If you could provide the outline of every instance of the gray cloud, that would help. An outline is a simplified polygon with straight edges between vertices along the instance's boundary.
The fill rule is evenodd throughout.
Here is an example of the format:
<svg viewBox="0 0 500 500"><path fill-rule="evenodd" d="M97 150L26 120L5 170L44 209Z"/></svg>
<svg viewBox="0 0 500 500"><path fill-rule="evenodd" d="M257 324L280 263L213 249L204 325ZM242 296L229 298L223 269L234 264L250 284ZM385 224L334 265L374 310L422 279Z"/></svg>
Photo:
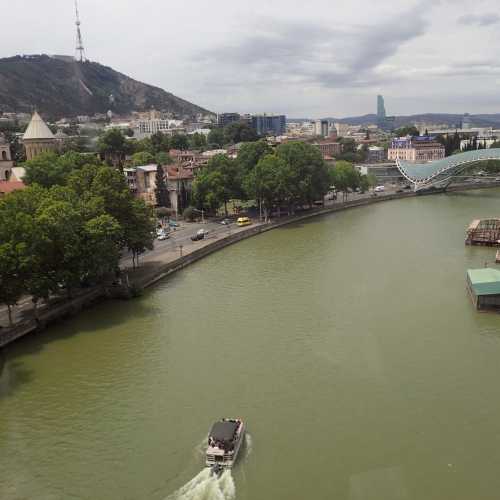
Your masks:
<svg viewBox="0 0 500 500"><path fill-rule="evenodd" d="M466 14L458 18L458 23L464 25L474 25L478 26L483 27L494 25L500 23L500 16L495 13L487 13L483 14Z"/></svg>
<svg viewBox="0 0 500 500"><path fill-rule="evenodd" d="M212 48L201 53L197 58L198 62L203 61L208 65L226 69L226 73L217 83L231 85L245 75L245 80L264 85L276 81L305 84L335 88L371 86L384 81L385 77L376 71L377 66L396 54L402 45L424 34L429 24L424 16L425 10L421 4L404 14L398 13L397 18L367 26L353 26L333 29L326 27L319 22L299 23L282 19L273 22L260 20L256 22L254 32L243 37L241 41Z"/></svg>

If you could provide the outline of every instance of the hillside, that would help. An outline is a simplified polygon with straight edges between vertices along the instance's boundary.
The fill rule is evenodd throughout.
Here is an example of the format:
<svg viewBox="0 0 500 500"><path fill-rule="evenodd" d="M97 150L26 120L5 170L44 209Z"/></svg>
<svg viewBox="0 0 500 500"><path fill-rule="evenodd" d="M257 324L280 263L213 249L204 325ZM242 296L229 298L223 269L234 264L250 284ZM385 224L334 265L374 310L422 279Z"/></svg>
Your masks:
<svg viewBox="0 0 500 500"><path fill-rule="evenodd" d="M31 112L34 107L49 118L71 117L78 115L92 115L96 113L105 113L110 109L117 114L127 114L132 111L142 111L154 108L161 111L171 112L179 116L194 116L198 113L206 114L210 112L161 89L135 80L110 68L94 62L79 63L68 58L54 58L44 55L35 56L22 56L0 59L0 111Z"/></svg>

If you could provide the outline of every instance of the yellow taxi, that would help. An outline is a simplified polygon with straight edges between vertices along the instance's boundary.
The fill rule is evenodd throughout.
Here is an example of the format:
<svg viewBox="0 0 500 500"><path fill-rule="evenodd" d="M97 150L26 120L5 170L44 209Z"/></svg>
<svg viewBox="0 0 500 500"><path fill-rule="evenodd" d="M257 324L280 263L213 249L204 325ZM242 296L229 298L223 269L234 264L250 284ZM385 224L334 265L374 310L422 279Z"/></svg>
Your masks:
<svg viewBox="0 0 500 500"><path fill-rule="evenodd" d="M252 220L248 217L241 217L237 219L237 224L240 228L241 227L253 224L252 223Z"/></svg>

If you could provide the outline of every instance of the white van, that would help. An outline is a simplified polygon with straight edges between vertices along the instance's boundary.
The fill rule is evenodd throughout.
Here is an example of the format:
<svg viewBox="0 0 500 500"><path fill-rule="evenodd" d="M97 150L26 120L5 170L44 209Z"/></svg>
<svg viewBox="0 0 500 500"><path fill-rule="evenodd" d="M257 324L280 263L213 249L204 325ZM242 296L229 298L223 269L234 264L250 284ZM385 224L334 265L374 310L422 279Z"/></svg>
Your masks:
<svg viewBox="0 0 500 500"><path fill-rule="evenodd" d="M374 188L374 192L384 192L385 190L385 186L383 185L379 185Z"/></svg>

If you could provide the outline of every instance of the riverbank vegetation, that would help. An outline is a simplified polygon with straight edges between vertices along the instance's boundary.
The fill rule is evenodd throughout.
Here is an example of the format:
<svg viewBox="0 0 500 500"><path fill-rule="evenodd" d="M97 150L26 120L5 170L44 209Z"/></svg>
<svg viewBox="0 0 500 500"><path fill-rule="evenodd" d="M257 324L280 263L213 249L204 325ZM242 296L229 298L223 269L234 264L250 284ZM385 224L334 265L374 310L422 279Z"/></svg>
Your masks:
<svg viewBox="0 0 500 500"><path fill-rule="evenodd" d="M0 302L7 305L10 314L11 307L24 295L31 295L35 309L39 301L55 294L65 293L69 296L79 287L97 284L116 274L123 249L132 252L134 263L139 254L152 247L155 224L151 208L131 194L123 176L120 172L102 164L94 158L74 153L58 156L47 152L26 163L26 189L13 192L0 200Z"/></svg>
<svg viewBox="0 0 500 500"><path fill-rule="evenodd" d="M283 207L292 215L297 207L310 206L314 203L323 200L326 193L333 189L343 192L345 198L350 191L358 190L365 191L374 182L371 177L364 176L348 162L338 162L335 168L326 165L318 148L302 142L293 142L280 145L274 149L269 146L265 140L242 144L236 160L223 155L218 155L211 159L196 177L193 184L193 201L198 209L216 213L222 206L226 215L229 200L255 200L266 218L275 208L279 213Z"/></svg>

